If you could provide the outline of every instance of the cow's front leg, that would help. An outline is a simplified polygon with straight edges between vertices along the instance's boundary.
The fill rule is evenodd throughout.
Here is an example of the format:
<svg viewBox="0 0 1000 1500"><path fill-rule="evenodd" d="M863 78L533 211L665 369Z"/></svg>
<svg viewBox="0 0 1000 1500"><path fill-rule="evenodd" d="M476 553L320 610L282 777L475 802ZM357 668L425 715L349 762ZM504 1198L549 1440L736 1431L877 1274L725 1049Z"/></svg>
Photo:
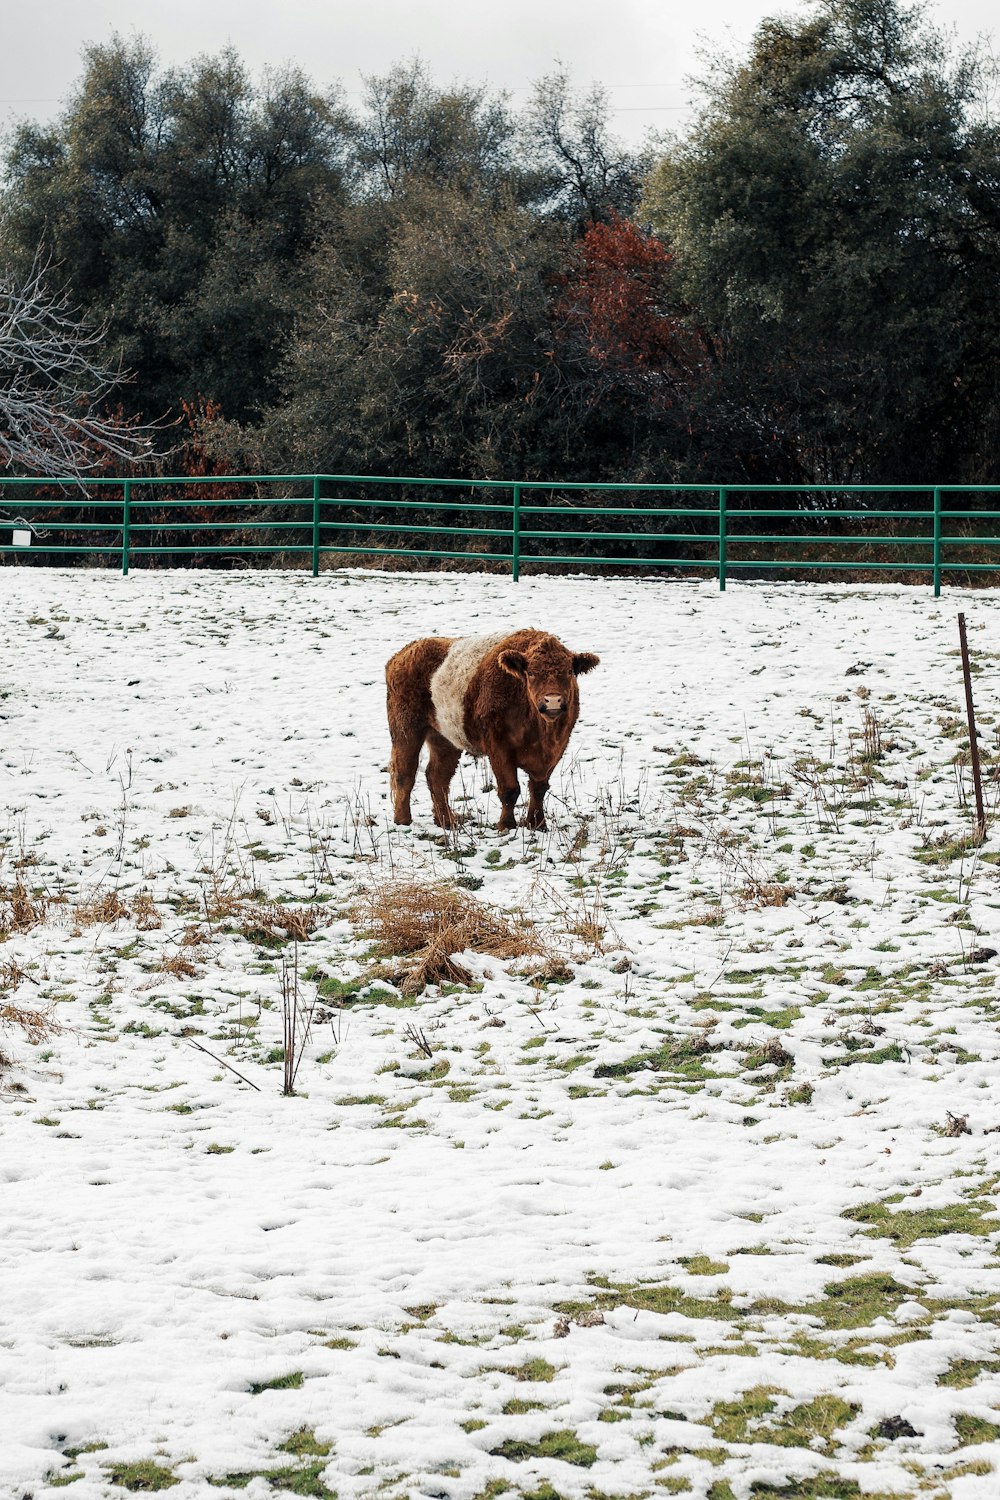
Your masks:
<svg viewBox="0 0 1000 1500"><path fill-rule="evenodd" d="M499 752L493 752L489 756L501 805L501 817L497 826L499 831L510 831L516 827L514 812L520 793L516 764L513 757Z"/></svg>
<svg viewBox="0 0 1000 1500"><path fill-rule="evenodd" d="M545 830L544 801L545 794L549 788L549 780L540 780L529 777L529 800L523 825L530 830Z"/></svg>
<svg viewBox="0 0 1000 1500"><path fill-rule="evenodd" d="M446 829L456 828L460 821L449 806L449 789L462 752L447 740L438 731L431 729L427 739L429 755L426 777L432 800L434 820L437 825Z"/></svg>

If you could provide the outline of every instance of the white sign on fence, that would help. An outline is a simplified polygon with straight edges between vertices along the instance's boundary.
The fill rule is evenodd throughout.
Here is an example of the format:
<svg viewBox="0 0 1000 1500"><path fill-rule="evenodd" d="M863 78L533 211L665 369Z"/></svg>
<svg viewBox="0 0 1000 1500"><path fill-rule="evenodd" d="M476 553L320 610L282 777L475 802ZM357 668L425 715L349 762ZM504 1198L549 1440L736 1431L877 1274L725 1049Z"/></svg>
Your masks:
<svg viewBox="0 0 1000 1500"><path fill-rule="evenodd" d="M22 529L14 529L12 533L12 545L15 547L30 547L32 534L30 530Z"/></svg>

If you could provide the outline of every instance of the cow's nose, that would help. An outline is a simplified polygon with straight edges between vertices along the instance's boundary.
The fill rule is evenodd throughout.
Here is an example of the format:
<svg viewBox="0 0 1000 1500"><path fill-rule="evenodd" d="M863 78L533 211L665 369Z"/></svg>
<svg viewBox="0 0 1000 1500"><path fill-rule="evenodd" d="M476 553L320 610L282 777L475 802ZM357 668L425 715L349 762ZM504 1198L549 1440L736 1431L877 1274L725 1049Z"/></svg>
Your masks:
<svg viewBox="0 0 1000 1500"><path fill-rule="evenodd" d="M562 709L564 701L561 695L546 695L542 700L542 708L548 712L558 712Z"/></svg>

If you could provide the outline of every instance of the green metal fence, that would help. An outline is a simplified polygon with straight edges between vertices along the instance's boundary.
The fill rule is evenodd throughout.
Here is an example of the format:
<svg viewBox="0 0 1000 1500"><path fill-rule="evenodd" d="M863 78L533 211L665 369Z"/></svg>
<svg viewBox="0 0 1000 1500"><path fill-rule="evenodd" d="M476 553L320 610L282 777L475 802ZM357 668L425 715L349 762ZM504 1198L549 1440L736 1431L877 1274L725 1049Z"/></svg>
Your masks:
<svg viewBox="0 0 1000 1500"><path fill-rule="evenodd" d="M0 563L24 558L55 563L80 558L119 563L123 574L147 558L173 565L223 557L231 561L267 555L296 560L318 574L323 556L350 559L397 557L508 567L515 581L525 566L668 570L715 574L722 590L731 575L815 570L899 574L927 578L937 596L944 576L1000 572L1000 538L991 534L1000 486L918 485L622 484L534 481L475 481L419 477L265 475L73 480L14 478L0 480Z"/></svg>

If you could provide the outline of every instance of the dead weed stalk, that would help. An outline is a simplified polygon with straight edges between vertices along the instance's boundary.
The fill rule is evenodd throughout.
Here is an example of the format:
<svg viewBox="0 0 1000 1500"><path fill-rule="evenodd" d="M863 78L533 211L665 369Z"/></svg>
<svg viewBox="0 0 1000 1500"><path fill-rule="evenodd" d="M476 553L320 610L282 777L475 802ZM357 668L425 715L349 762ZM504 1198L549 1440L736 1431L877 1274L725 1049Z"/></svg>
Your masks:
<svg viewBox="0 0 1000 1500"><path fill-rule="evenodd" d="M0 965L0 991L13 991L22 983L26 981L37 984L36 980L14 959L10 959Z"/></svg>
<svg viewBox="0 0 1000 1500"><path fill-rule="evenodd" d="M302 994L299 975L298 946L295 942L291 963L283 958L281 968L281 984L283 1027L283 1093L287 1098L295 1094L295 1084L303 1056L311 1035L314 1015L318 998L318 988L308 1000Z"/></svg>

